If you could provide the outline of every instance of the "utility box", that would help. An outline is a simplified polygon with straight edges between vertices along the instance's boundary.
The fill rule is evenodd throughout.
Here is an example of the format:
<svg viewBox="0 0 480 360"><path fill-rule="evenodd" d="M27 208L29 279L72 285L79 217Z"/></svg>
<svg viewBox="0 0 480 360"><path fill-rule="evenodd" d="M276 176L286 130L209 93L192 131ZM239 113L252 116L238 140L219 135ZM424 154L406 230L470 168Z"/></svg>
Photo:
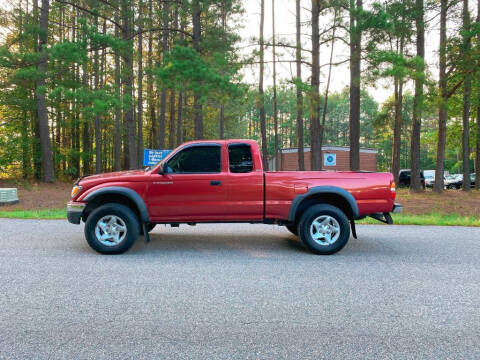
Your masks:
<svg viewBox="0 0 480 360"><path fill-rule="evenodd" d="M16 188L0 188L0 206L5 205L9 205L14 204L19 202L19 201Z"/></svg>

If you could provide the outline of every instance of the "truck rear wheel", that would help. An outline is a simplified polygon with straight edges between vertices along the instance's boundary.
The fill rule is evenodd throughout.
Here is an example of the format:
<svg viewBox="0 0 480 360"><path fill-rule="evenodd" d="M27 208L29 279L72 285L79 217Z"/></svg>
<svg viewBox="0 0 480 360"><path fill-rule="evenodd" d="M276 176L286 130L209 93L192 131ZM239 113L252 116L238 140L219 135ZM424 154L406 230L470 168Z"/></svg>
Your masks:
<svg viewBox="0 0 480 360"><path fill-rule="evenodd" d="M311 251L316 254L325 255L334 254L343 248L346 244L350 236L350 230L349 221L346 215L338 208L327 204L320 204L309 207L301 217L298 228L300 237L305 246Z"/></svg>
<svg viewBox="0 0 480 360"><path fill-rule="evenodd" d="M138 237L140 232L140 225L138 219L131 209L123 205L115 203L109 203L101 206L94 210L88 217L85 226L85 236L88 243L95 251L104 254L118 254L123 253L129 249L134 244Z"/></svg>

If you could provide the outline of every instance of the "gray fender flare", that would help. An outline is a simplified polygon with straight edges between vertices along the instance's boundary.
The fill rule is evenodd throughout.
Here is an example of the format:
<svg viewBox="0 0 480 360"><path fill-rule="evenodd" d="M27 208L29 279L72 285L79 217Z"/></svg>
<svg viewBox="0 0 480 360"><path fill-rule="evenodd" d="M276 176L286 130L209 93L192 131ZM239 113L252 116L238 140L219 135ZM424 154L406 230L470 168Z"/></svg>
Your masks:
<svg viewBox="0 0 480 360"><path fill-rule="evenodd" d="M110 187L106 187L95 190L86 196L83 200L87 202L93 201L97 196L109 194L115 194L122 195L128 198L133 201L137 208L139 212L142 222L146 223L150 222L149 215L147 208L145 203L139 194L133 190L128 188L117 186L112 186Z"/></svg>
<svg viewBox="0 0 480 360"><path fill-rule="evenodd" d="M306 193L296 196L292 201L289 213L288 219L290 222L294 222L298 208L302 202L304 200L312 196L322 194L333 194L338 195L342 197L346 200L349 205L352 212L353 218L358 218L359 214L358 206L356 201L352 194L346 190L342 188L333 186L316 186L309 189Z"/></svg>

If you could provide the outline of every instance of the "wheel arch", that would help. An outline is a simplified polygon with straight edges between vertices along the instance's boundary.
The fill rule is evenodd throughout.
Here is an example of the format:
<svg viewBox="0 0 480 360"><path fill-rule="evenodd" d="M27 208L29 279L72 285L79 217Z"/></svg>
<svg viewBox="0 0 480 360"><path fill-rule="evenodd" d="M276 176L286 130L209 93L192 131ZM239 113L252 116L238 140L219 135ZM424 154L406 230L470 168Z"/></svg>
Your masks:
<svg viewBox="0 0 480 360"><path fill-rule="evenodd" d="M95 190L87 195L83 200L87 202L87 205L83 213L82 218L85 222L91 212L99 206L108 203L117 203L122 204L130 208L135 214L141 223L147 223L150 221L148 211L145 203L139 194L135 191L128 188L117 186L113 186L109 187L106 187Z"/></svg>
<svg viewBox="0 0 480 360"><path fill-rule="evenodd" d="M305 210L311 206L317 204L328 204L336 207L343 211L350 220L354 219L359 216L358 204L352 194L343 188L332 186L317 186L309 189L305 194L297 195L293 200L290 208L288 221L292 223L296 223Z"/></svg>

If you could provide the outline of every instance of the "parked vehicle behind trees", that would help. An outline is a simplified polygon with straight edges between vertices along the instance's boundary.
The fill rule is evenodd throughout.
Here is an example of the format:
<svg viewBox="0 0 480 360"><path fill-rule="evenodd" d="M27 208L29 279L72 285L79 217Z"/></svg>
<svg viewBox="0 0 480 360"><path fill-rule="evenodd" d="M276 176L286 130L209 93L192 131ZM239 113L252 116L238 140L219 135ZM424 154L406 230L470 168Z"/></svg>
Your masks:
<svg viewBox="0 0 480 360"><path fill-rule="evenodd" d="M411 173L410 169L401 169L399 175L399 182L398 186L401 187L410 187ZM420 178L421 186L422 186L424 190L426 186L425 177L423 171L420 171Z"/></svg>
<svg viewBox="0 0 480 360"><path fill-rule="evenodd" d="M463 174L452 174L454 175L449 175L445 177L445 189L461 189L463 186ZM475 187L475 173L471 173L473 174L470 174L470 186L471 188Z"/></svg>
<svg viewBox="0 0 480 360"><path fill-rule="evenodd" d="M444 184L446 189L459 189L462 187L463 181L463 175L461 174L455 174L451 175L447 175L445 178Z"/></svg>

